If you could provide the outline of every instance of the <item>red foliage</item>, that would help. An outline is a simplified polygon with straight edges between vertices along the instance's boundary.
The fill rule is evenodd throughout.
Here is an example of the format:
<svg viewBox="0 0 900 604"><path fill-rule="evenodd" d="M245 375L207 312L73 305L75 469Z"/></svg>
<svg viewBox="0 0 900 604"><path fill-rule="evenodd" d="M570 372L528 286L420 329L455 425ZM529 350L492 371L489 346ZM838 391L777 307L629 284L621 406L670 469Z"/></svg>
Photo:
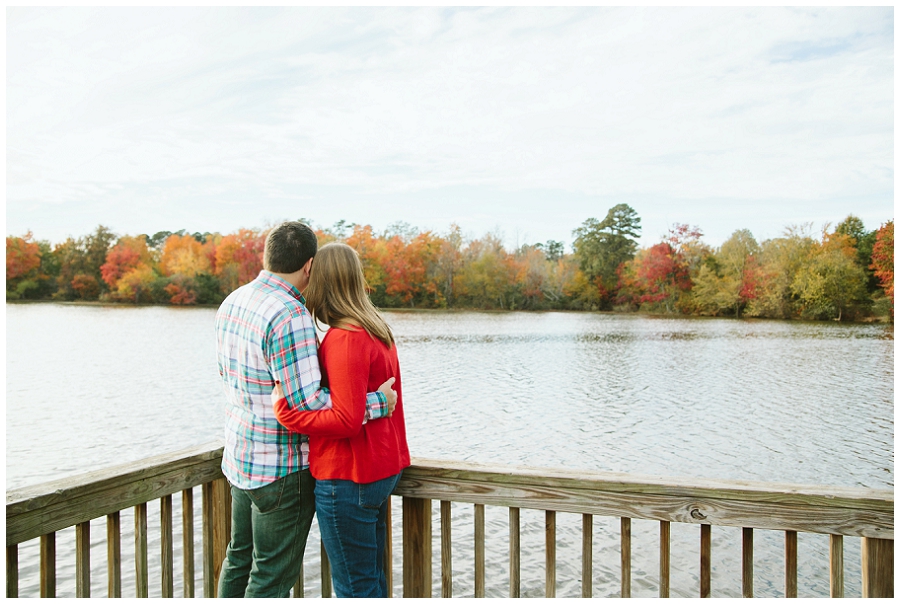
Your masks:
<svg viewBox="0 0 900 604"><path fill-rule="evenodd" d="M110 288L114 288L119 280L124 274L137 267L141 260L141 256L139 252L131 247L120 244L116 244L108 253L106 257L106 262L100 267L102 279L108 284Z"/></svg>
<svg viewBox="0 0 900 604"><path fill-rule="evenodd" d="M78 297L85 300L96 300L99 295L99 284L96 278L91 275L83 274L76 274L71 283L72 288Z"/></svg>
<svg viewBox="0 0 900 604"><path fill-rule="evenodd" d="M165 291L171 296L170 301L171 304L180 305L190 305L195 303L198 295L193 291L182 284L174 282L169 284L165 287Z"/></svg>
<svg viewBox="0 0 900 604"><path fill-rule="evenodd" d="M893 242L894 228L893 220L880 227L876 234L876 242L873 247L872 254L872 263L870 268L874 269L874 274L885 291L885 295L891 300L891 316L893 316L894 282L894 246Z"/></svg>
<svg viewBox="0 0 900 604"><path fill-rule="evenodd" d="M41 255L38 244L32 241L33 234L29 232L23 237L6 237L6 277L7 281L26 276L40 267L41 259Z"/></svg>

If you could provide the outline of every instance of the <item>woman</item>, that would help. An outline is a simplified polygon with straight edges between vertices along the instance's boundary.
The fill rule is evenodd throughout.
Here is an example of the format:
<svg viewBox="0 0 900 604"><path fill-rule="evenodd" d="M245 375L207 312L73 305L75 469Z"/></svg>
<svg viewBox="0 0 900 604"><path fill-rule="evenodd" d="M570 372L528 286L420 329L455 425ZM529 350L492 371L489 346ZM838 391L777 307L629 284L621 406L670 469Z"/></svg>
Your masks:
<svg viewBox="0 0 900 604"><path fill-rule="evenodd" d="M353 248L340 242L324 245L316 254L306 294L306 304L316 321L331 326L318 349L323 382L331 389L332 408L318 411L301 411L289 408L278 385L273 393L275 412L278 421L287 428L310 436L310 472L316 480L315 494L316 512L321 534L331 565L335 591L338 597L387 597L387 584L383 565L388 499L410 459L406 439L402 399L402 383L395 343L390 328L369 299L359 257ZM391 416L364 423L366 393L374 391L390 377L396 378L397 404Z"/></svg>

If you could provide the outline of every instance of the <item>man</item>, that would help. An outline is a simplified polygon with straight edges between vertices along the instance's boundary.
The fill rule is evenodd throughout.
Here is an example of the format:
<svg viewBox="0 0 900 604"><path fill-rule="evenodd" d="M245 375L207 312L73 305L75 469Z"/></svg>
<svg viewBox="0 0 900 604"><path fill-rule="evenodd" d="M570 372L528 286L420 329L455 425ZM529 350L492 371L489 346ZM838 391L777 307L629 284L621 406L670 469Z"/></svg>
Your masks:
<svg viewBox="0 0 900 604"><path fill-rule="evenodd" d="M235 290L222 304L216 314L217 358L226 393L226 430L222 469L232 488L232 534L218 582L219 597L286 597L298 577L314 509L314 481L308 471L308 437L288 431L276 421L270 395L276 381L280 382L291 407L310 411L331 406L328 390L320 386L316 331L301 294L306 288L317 247L316 234L305 224L288 221L272 229L265 242L263 269L255 280ZM389 415L396 398L392 377L375 392L366 394L366 421Z"/></svg>

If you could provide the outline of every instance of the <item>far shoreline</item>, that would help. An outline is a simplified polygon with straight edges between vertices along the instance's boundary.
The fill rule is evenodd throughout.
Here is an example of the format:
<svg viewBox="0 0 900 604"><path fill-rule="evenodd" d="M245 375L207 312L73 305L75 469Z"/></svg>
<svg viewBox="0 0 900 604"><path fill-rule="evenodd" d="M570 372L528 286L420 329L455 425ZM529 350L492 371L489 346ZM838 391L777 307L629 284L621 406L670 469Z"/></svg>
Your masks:
<svg viewBox="0 0 900 604"><path fill-rule="evenodd" d="M568 309L490 309L468 308L416 308L400 307L396 308L384 307L379 311L410 313L461 313L468 312L491 313L511 313L515 312L532 313L550 313L595 314L619 316L640 316L656 318L699 319L723 319L747 321L767 321L824 324L833 323L849 325L879 324L893 327L893 322L887 317L871 316L852 321L840 321L824 319L818 320L790 318L780 319L764 317L743 317L657 313L645 311L588 310ZM64 306L114 308L141 308L154 307L180 309L217 309L220 304L202 304L180 305L157 303L129 303L102 301L89 301L81 300L73 301L51 300L23 300L6 300L6 304L20 305L39 304L52 304Z"/></svg>

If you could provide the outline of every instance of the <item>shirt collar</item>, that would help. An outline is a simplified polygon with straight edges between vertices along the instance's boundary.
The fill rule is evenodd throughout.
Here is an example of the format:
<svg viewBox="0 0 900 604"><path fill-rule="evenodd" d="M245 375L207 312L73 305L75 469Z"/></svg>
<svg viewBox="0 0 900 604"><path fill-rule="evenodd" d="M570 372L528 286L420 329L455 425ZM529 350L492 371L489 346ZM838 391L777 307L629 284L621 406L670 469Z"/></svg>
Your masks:
<svg viewBox="0 0 900 604"><path fill-rule="evenodd" d="M260 272L257 278L260 282L269 286L283 290L305 305L305 299L299 290L295 286L273 273L264 269L260 271Z"/></svg>

